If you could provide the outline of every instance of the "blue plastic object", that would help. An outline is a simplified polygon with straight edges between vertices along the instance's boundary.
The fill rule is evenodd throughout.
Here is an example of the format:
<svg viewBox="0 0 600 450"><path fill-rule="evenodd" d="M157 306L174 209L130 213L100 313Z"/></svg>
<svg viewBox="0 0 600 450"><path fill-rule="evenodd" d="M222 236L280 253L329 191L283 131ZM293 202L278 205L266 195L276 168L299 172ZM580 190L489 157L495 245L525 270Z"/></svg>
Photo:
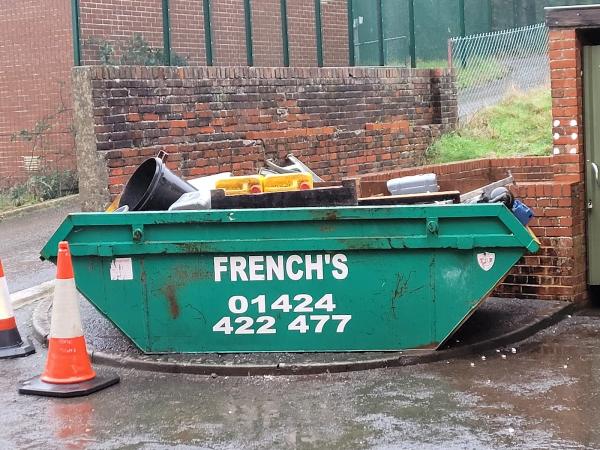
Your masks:
<svg viewBox="0 0 600 450"><path fill-rule="evenodd" d="M522 224L526 226L531 220L534 216L533 210L526 205L519 200L515 200L513 205L512 212Z"/></svg>

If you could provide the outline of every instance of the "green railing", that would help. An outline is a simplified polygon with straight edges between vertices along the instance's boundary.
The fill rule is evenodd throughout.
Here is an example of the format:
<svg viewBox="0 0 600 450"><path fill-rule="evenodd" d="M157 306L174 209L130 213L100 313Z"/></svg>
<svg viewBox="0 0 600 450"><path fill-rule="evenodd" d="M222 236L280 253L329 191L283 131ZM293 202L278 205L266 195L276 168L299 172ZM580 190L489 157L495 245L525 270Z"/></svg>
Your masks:
<svg viewBox="0 0 600 450"><path fill-rule="evenodd" d="M204 37L206 62L209 66L213 66L213 40L212 0L203 0ZM170 10L170 0L162 0L162 20L164 65L172 65L172 60ZM74 65L79 66L82 62L81 22L79 0L72 0L72 17L74 60ZM252 7L252 0L244 0L244 17L246 60L249 66L254 66ZM321 5L321 0L315 0L314 4L315 12L315 29L317 60L318 66L322 67L324 63L323 50L323 29ZM289 39L287 6L288 0L280 0L281 26L281 36L283 48L283 66L289 66Z"/></svg>
<svg viewBox="0 0 600 450"><path fill-rule="evenodd" d="M448 53L448 39L490 32L535 24L544 21L544 7L549 6L595 3L599 0L347 0L349 66L430 66L434 63L444 66ZM170 11L172 6L170 0L161 0L163 41L159 59L166 65L177 64L180 59L172 50ZM213 0L203 0L204 47L206 65L213 65L215 30L212 14ZM315 35L317 66L324 66L324 28L327 24L323 19L322 0L314 0L315 30L304 30ZM257 0L244 0L243 5L245 36L246 63L251 66L256 62L253 33L252 7ZM290 66L290 48L288 0L281 0L278 10L281 24L282 66ZM79 66L83 60L79 0L72 0L74 63Z"/></svg>
<svg viewBox="0 0 600 450"><path fill-rule="evenodd" d="M599 0L351 0L347 2L349 7L349 21L350 62L354 65L370 66L375 65L425 67L444 65L448 55L448 41L453 38L499 31L533 25L545 21L545 7L598 3Z"/></svg>

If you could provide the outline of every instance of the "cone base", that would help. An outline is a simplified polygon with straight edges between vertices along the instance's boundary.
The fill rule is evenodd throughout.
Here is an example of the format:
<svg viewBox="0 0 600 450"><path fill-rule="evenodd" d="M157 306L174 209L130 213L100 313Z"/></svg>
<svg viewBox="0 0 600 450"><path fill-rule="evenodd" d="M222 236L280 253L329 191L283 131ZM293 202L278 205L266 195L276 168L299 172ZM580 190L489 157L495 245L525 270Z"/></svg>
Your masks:
<svg viewBox="0 0 600 450"><path fill-rule="evenodd" d="M38 376L31 379L24 381L19 388L18 393L25 395L34 395L65 398L74 397L85 396L119 383L120 377L113 373L107 373L103 374L99 374L94 378L85 382L69 384L53 384L44 382Z"/></svg>
<svg viewBox="0 0 600 450"><path fill-rule="evenodd" d="M35 348L31 345L24 342L20 345L15 347L0 348L0 359L6 359L22 357L28 356L36 352Z"/></svg>

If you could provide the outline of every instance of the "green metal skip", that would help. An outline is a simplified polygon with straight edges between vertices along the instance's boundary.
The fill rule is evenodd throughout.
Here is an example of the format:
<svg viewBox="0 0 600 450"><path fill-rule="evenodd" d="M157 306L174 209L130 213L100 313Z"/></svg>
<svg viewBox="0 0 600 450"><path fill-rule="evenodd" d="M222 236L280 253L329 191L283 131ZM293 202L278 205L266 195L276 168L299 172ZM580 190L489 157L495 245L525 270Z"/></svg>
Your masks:
<svg viewBox="0 0 600 450"><path fill-rule="evenodd" d="M69 215L43 249L41 257L55 261L59 240L70 242L78 290L145 353L390 351L439 347L481 303L525 252L535 252L540 248L537 239L501 204L469 205L314 208L136 213L82 213Z"/></svg>

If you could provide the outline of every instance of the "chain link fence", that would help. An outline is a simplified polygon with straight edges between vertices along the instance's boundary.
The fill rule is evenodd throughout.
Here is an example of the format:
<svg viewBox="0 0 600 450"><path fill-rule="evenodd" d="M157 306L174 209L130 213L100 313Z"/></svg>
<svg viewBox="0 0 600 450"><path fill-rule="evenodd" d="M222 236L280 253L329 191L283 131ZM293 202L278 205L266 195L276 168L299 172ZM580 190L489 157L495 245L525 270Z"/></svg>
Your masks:
<svg viewBox="0 0 600 450"><path fill-rule="evenodd" d="M531 26L450 39L449 64L456 69L457 79L459 115L462 122L467 121L478 111L499 102L513 91L526 91L549 84L548 29L543 23Z"/></svg>

